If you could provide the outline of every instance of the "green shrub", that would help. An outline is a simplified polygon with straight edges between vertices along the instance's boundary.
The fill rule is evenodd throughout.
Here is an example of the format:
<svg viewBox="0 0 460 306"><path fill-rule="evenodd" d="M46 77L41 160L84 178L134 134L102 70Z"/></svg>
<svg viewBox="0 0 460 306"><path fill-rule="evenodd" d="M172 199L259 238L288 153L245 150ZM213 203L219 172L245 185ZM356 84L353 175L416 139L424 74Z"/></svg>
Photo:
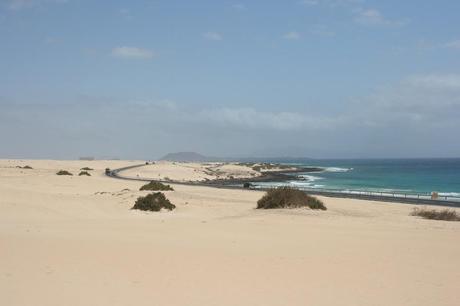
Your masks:
<svg viewBox="0 0 460 306"><path fill-rule="evenodd" d="M67 175L72 176L73 174L65 170L61 170L55 174L60 175Z"/></svg>
<svg viewBox="0 0 460 306"><path fill-rule="evenodd" d="M325 210L327 209L324 204L320 200L315 197L307 195L306 193L300 190L294 188L288 187L280 187L268 190L264 196L257 202L257 208L260 209L292 208L308 207L311 209L316 209Z"/></svg>
<svg viewBox="0 0 460 306"><path fill-rule="evenodd" d="M82 176L90 176L92 175L88 172L86 171L82 171L77 175Z"/></svg>
<svg viewBox="0 0 460 306"><path fill-rule="evenodd" d="M88 167L84 167L79 170L87 171L91 171L95 169L93 169Z"/></svg>
<svg viewBox="0 0 460 306"><path fill-rule="evenodd" d="M152 181L151 182L145 185L140 188L140 191L146 190L151 191L173 191L174 189L169 185L164 184L160 182Z"/></svg>
<svg viewBox="0 0 460 306"><path fill-rule="evenodd" d="M460 221L460 214L458 214L455 210L449 209L437 210L433 209L421 208L414 208L414 209L411 214L413 216L418 216L427 219L435 220L452 221Z"/></svg>
<svg viewBox="0 0 460 306"><path fill-rule="evenodd" d="M155 192L157 193L148 194L148 195L144 197L140 197L136 200L135 205L131 208L146 211L159 211L163 208L171 211L172 210L176 208L176 206L169 201L164 194L160 192Z"/></svg>

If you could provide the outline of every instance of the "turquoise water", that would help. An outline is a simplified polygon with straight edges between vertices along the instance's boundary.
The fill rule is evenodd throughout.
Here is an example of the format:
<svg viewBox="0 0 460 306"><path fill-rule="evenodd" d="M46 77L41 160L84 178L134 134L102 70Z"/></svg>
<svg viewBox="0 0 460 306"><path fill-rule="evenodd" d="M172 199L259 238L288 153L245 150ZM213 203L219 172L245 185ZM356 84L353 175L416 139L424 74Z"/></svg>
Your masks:
<svg viewBox="0 0 460 306"><path fill-rule="evenodd" d="M297 165L322 167L325 171L312 173L302 173L293 175L293 179L289 181L290 185L307 188L364 191L410 193L429 193L436 190L440 195L453 196L460 196L460 158L456 159L389 159L329 160L308 160L294 163ZM290 163L286 159L285 163Z"/></svg>

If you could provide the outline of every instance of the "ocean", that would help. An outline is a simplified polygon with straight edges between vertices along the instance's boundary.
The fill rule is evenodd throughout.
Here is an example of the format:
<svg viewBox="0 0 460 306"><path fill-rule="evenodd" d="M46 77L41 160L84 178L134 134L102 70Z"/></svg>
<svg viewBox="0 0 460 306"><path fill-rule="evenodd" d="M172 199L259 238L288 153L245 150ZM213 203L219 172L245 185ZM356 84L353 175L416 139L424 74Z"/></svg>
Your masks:
<svg viewBox="0 0 460 306"><path fill-rule="evenodd" d="M292 174L292 180L284 182L256 183L262 187L288 185L307 190L311 189L372 192L379 192L405 194L428 194L432 192L438 192L440 196L460 197L460 158L453 159L373 159L319 160L305 160L301 162L292 163L287 160L280 163L309 167L307 166L321 167L324 171L311 173L298 173Z"/></svg>

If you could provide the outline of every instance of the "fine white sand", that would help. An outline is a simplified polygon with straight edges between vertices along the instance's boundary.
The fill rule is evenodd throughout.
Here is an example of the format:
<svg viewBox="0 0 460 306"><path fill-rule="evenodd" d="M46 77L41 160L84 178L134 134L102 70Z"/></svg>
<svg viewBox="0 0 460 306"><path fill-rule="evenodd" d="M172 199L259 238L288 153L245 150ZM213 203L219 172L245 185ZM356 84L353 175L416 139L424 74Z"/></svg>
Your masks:
<svg viewBox="0 0 460 306"><path fill-rule="evenodd" d="M249 167L240 165L233 163L194 163L180 162L158 161L153 164L146 165L145 167L131 169L123 172L123 176L136 178L138 177L155 179L160 180L170 180L182 182L191 181L201 181L218 179L241 178L246 178L259 176L261 173L254 170Z"/></svg>
<svg viewBox="0 0 460 306"><path fill-rule="evenodd" d="M261 211L253 209L263 192L243 190L231 190L174 185L175 191L166 192L167 196L178 208L171 212L148 213L130 210L136 198L147 193L138 191L143 182L125 181L104 177L103 172L106 167L115 168L140 163L135 161L40 161L0 160L0 305L57 305L283 305L402 305L459 305L460 267L460 222L431 221L409 216L412 205L345 199L321 198L328 207L328 211L313 211L306 209ZM154 166L147 168L152 176L168 176L189 180L199 171L191 171L183 164L170 172L157 173ZM86 166L96 169L91 177L55 176L58 170L63 169L78 174L80 168ZM18 165L31 165L33 170L17 169Z"/></svg>

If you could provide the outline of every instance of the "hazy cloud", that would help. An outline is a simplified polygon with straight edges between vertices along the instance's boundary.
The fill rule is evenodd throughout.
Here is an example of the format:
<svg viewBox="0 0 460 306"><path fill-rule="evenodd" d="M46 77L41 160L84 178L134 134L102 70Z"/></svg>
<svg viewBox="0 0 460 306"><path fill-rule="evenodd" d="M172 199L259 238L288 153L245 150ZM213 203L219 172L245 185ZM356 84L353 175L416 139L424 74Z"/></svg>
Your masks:
<svg viewBox="0 0 460 306"><path fill-rule="evenodd" d="M303 1L299 1L299 3L309 6L314 6L319 4L319 0L301 0Z"/></svg>
<svg viewBox="0 0 460 306"><path fill-rule="evenodd" d="M59 43L63 41L61 38L53 37L47 37L44 39L44 43L49 44L55 44Z"/></svg>
<svg viewBox="0 0 460 306"><path fill-rule="evenodd" d="M112 56L119 58L132 59L149 59L153 58L154 54L151 50L134 47L121 46L123 47L118 47L114 48L111 52Z"/></svg>
<svg viewBox="0 0 460 306"><path fill-rule="evenodd" d="M210 31L202 34L205 39L216 41L224 40L223 39L222 35L216 32Z"/></svg>
<svg viewBox="0 0 460 306"><path fill-rule="evenodd" d="M364 0L300 0L299 3L306 6L316 6L320 5L329 7L331 8L344 7L356 5L364 2Z"/></svg>
<svg viewBox="0 0 460 306"><path fill-rule="evenodd" d="M460 40L455 40L451 41L443 45L443 46L447 48L458 49L460 50Z"/></svg>
<svg viewBox="0 0 460 306"><path fill-rule="evenodd" d="M295 31L290 31L292 32L289 32L283 35L283 38L290 40L297 40L301 38L301 37L300 33L299 33Z"/></svg>
<svg viewBox="0 0 460 306"><path fill-rule="evenodd" d="M233 4L232 6L234 9L242 11L242 10L246 10L247 8L244 4L240 3L236 3L238 4Z"/></svg>
<svg viewBox="0 0 460 306"><path fill-rule="evenodd" d="M19 10L23 9L36 7L43 4L54 3L65 3L68 1L66 0L12 0L7 3L7 8L11 9L12 10Z"/></svg>
<svg viewBox="0 0 460 306"><path fill-rule="evenodd" d="M335 32L331 30L327 27L323 25L318 24L313 26L312 26L309 31L311 34L320 36L329 37L335 36Z"/></svg>
<svg viewBox="0 0 460 306"><path fill-rule="evenodd" d="M377 26L401 26L406 24L408 20L391 20L384 17L380 11L376 9L368 9L358 8L354 10L355 15L354 20L356 23L364 25Z"/></svg>
<svg viewBox="0 0 460 306"><path fill-rule="evenodd" d="M445 135L453 135L451 131L460 130L460 74L426 74L409 76L394 84L376 89L372 94L345 101L347 105L341 113L333 113L327 110L316 112L276 111L254 107L239 108L235 107L188 107L187 103L181 104L167 99L159 100L140 99L126 100L117 98L82 96L64 99L56 97L55 101L38 104L10 102L4 97L0 104L0 135L9 145L0 148L0 154L16 156L30 152L42 157L77 157L81 155L101 155L109 153L113 156L126 157L159 156L170 151L187 149L224 156L231 154L247 155L253 152L266 152L270 154L290 154L289 148L299 146L295 154L307 156L312 152L317 156L393 156L397 155L416 156L423 150L422 154L442 155L444 151L436 145L444 142ZM460 147L450 142L450 155L460 151ZM17 139L21 139L21 146L11 146ZM65 144L54 150L56 141ZM155 139L152 143L145 139Z"/></svg>
<svg viewBox="0 0 460 306"><path fill-rule="evenodd" d="M208 109L202 110L194 116L195 120L199 120L203 122L212 123L215 125L231 128L260 129L285 131L307 129L320 129L329 128L335 125L333 122L334 120L330 118L318 116L311 117L301 113L289 112L269 112L256 110L252 108L223 108L219 109Z"/></svg>
<svg viewBox="0 0 460 306"><path fill-rule="evenodd" d="M419 87L430 89L451 90L460 91L460 74L449 74L445 75L417 75L407 78L407 83L414 86Z"/></svg>
<svg viewBox="0 0 460 306"><path fill-rule="evenodd" d="M371 122L376 125L383 125L391 127L390 122L398 122L399 125L412 124L416 123L422 128L433 126L454 125L460 129L460 121L457 120L460 116L460 75L454 74L448 75L416 75L406 78L399 83L392 86L381 88L369 96L358 99L358 108L361 108L360 114L367 122Z"/></svg>
<svg viewBox="0 0 460 306"><path fill-rule="evenodd" d="M133 17L129 9L123 8L119 10L119 15L120 13L121 17L127 20L131 20Z"/></svg>

